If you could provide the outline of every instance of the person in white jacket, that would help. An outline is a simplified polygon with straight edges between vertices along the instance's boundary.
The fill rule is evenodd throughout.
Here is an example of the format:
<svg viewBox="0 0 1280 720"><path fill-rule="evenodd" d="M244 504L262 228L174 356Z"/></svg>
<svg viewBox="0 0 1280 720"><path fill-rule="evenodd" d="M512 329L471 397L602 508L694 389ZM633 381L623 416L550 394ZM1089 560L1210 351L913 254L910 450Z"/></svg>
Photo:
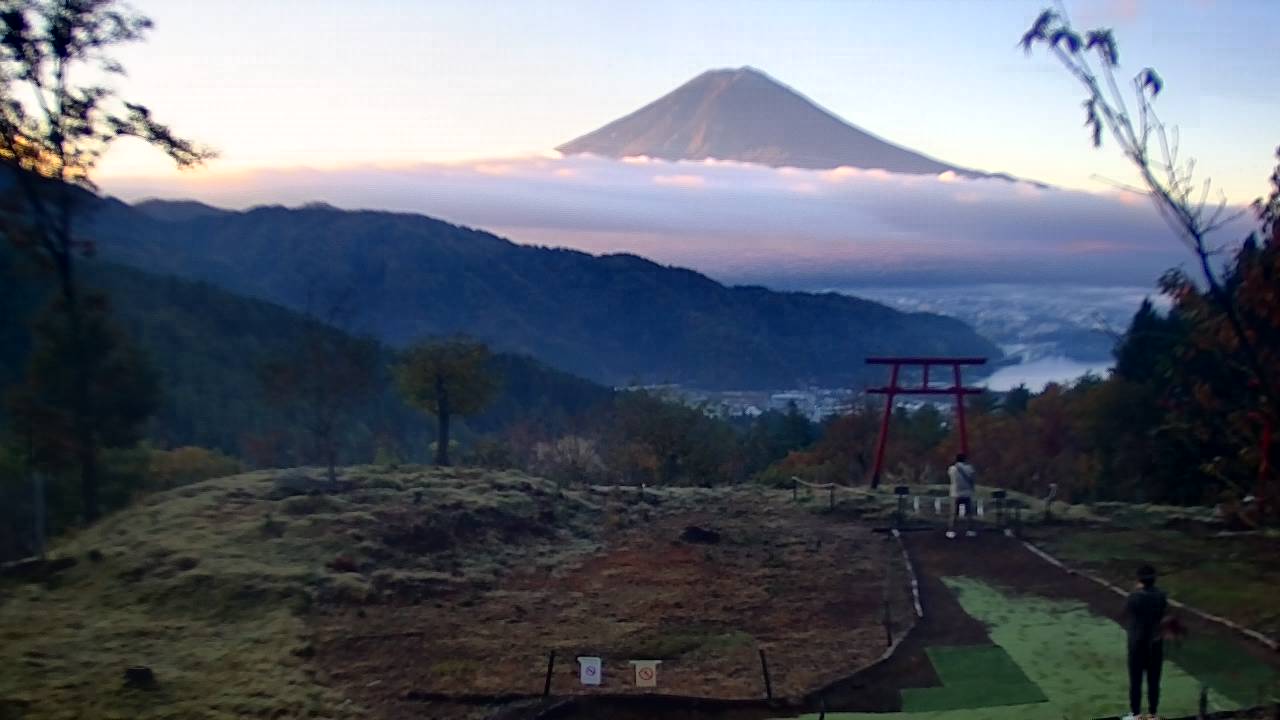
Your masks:
<svg viewBox="0 0 1280 720"><path fill-rule="evenodd" d="M952 511L948 530L946 534L947 538L955 538L957 521L961 514L962 510L966 519L966 536L975 538L976 534L973 528L975 510L974 497L976 490L976 472L972 465L968 463L967 456L963 453L955 455L955 461L948 469L948 474L950 481L950 493L952 500Z"/></svg>

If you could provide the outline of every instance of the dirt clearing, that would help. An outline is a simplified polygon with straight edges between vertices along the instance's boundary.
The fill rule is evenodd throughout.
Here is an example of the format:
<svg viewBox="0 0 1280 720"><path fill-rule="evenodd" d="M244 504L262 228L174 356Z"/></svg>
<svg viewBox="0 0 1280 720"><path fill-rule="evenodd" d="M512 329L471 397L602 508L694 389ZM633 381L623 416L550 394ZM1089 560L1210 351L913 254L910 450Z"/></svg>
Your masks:
<svg viewBox="0 0 1280 720"><path fill-rule="evenodd" d="M412 712L422 698L531 695L542 693L550 651L557 652L550 692L554 695L654 693L654 689L636 688L631 660L659 660L657 693L708 698L762 699L767 694L758 651L765 651L775 697L799 696L866 666L886 650L884 621L885 568L892 567L890 618L895 633L902 633L914 618L898 545L884 536L790 501L777 492L720 491L682 499L678 491L656 497L643 522L605 533L601 550L554 568L518 570L489 587L453 590L414 604L394 603L324 609L315 615L317 658L331 680L364 706L390 718ZM603 684L597 689L579 684L577 656L603 657ZM688 527L715 530L717 542L682 541Z"/></svg>

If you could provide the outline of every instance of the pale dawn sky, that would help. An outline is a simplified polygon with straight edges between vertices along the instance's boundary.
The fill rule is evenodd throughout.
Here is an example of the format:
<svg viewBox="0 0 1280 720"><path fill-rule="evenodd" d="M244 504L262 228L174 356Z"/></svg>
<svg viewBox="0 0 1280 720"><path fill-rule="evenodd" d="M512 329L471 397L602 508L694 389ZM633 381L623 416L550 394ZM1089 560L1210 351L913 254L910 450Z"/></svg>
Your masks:
<svg viewBox="0 0 1280 720"><path fill-rule="evenodd" d="M856 126L955 165L1005 172L1071 188L1104 189L1094 177L1129 178L1114 149L1092 150L1082 127L1081 92L1047 55L1026 56L1014 46L1045 0L845 2L646 2L571 1L483 3L394 1L139 0L133 4L157 23L149 41L120 53L130 71L125 95L145 103L180 132L216 147L223 156L198 173L222 177L253 169L416 164L537 155L643 105L709 68L757 66ZM1153 64L1168 83L1159 103L1165 118L1181 126L1183 146L1236 204L1263 194L1280 134L1280 103L1273 84L1280 75L1280 4L1271 0L1086 0L1067 4L1077 25L1114 27L1126 76ZM122 176L166 177L172 172L160 158L135 146L120 146L101 167L106 191Z"/></svg>

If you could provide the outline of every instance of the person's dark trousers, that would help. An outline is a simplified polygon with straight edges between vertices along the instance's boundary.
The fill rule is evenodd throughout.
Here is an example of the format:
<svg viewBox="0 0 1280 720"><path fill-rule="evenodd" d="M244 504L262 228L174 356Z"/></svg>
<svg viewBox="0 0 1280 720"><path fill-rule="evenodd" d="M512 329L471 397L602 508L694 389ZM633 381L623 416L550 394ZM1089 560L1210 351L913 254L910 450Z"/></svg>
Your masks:
<svg viewBox="0 0 1280 720"><path fill-rule="evenodd" d="M1148 704L1149 712L1154 715L1158 710L1163 653L1163 644L1158 642L1150 645L1140 645L1129 648L1128 665L1130 684L1129 689L1130 709L1135 716L1141 713L1141 692L1143 676L1146 675L1148 694Z"/></svg>

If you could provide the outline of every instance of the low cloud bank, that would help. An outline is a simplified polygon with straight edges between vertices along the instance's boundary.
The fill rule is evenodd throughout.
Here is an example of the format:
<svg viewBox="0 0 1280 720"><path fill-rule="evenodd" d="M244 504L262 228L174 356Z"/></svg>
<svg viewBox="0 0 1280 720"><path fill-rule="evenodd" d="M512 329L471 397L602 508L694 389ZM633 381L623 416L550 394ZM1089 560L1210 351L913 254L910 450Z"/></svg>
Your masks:
<svg viewBox="0 0 1280 720"><path fill-rule="evenodd" d="M1119 193L1093 194L990 179L970 180L952 176L912 176L844 168L826 171L779 169L735 163L616 160L577 156L564 158L541 157L390 168L266 170L235 175L156 180L119 178L102 182L105 191L129 201L152 197L193 199L228 208L323 201L336 206L421 213L500 234L518 242L570 247L597 253L632 252L665 263L692 267L722 280L804 288L883 283L948 284L1007 282L1059 282L1150 286L1166 268L1187 262L1186 253L1144 197ZM1223 242L1239 240L1249 227L1244 223L1221 236Z"/></svg>

